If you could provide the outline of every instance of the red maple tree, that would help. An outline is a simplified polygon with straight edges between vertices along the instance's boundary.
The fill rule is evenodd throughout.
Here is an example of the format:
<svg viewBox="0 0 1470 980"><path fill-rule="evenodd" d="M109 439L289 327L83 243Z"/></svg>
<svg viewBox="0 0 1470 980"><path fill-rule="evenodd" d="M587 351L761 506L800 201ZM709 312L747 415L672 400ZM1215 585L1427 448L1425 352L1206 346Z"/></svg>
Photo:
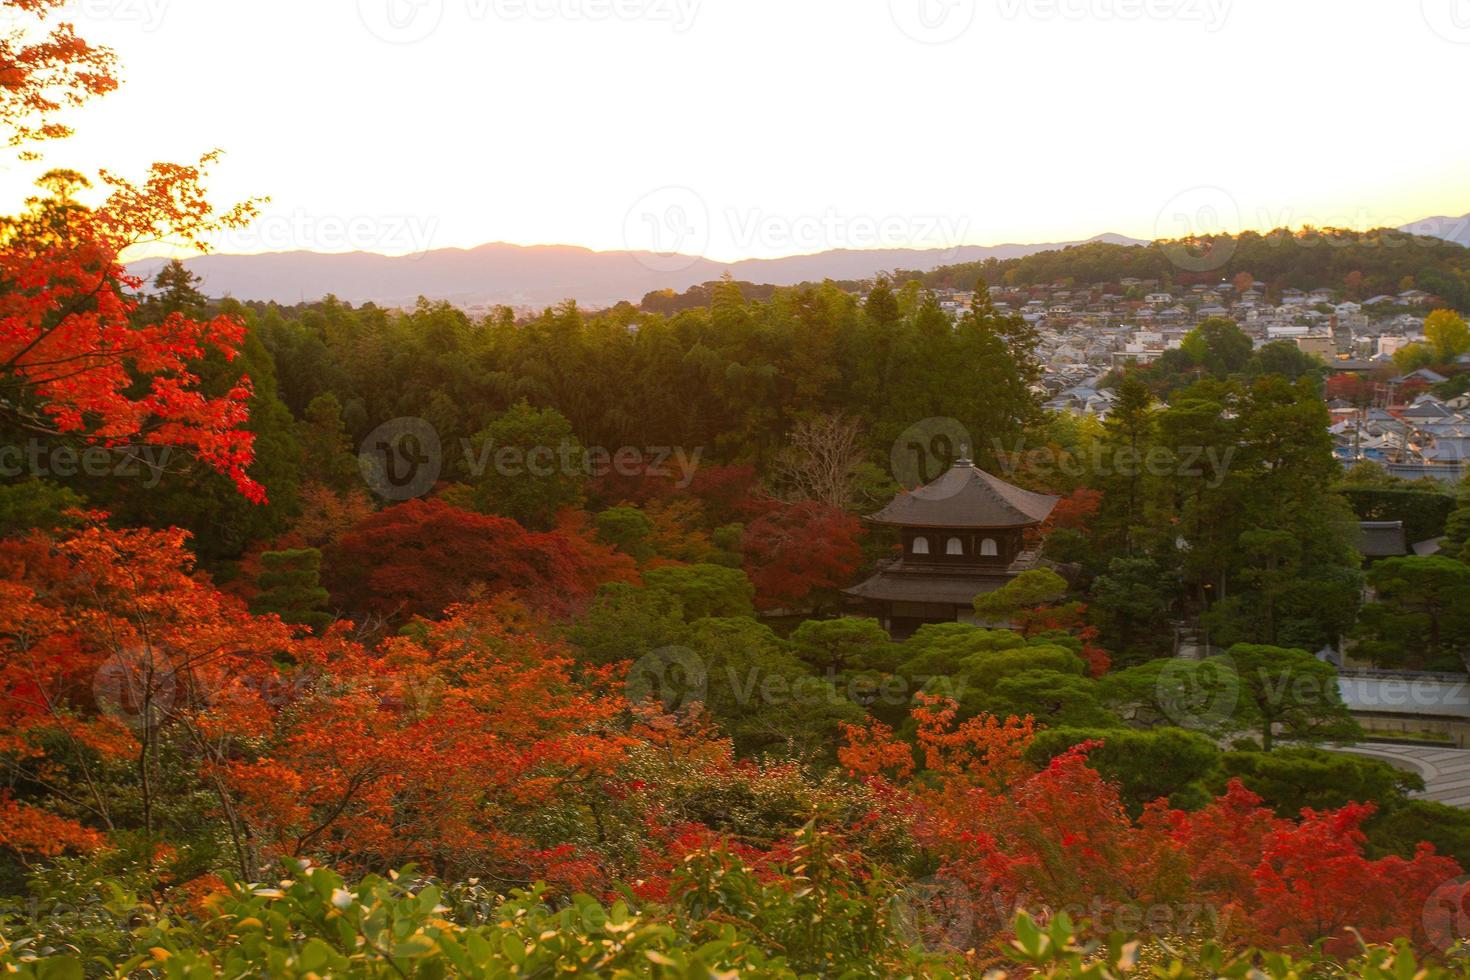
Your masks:
<svg viewBox="0 0 1470 980"><path fill-rule="evenodd" d="M817 592L851 585L862 561L861 540L865 531L857 518L841 509L811 501L783 504L747 525L743 539L744 567L756 590L757 608L799 608Z"/></svg>
<svg viewBox="0 0 1470 980"><path fill-rule="evenodd" d="M324 581L336 601L351 613L372 613L397 618L414 616L437 617L448 607L472 597L513 591L538 608L563 611L592 594L602 573L613 579L625 573L611 551L578 532L575 537L559 531L530 532L513 520L460 509L436 499L409 501L386 509L361 520L326 550Z"/></svg>
<svg viewBox="0 0 1470 980"><path fill-rule="evenodd" d="M925 698L916 712L919 745L926 757L926 771L914 773L902 745L879 725L849 729L840 760L867 783L883 806L903 814L920 842L942 860L942 873L962 883L971 896L976 930L988 936L1004 932L1017 906L1037 913L1069 907L1088 909L1101 920L1091 924L1104 932L1118 924L1108 917L1121 909L1154 908L1175 914L1206 908L1212 912L1208 926L1228 940L1274 946L1308 946L1321 939L1334 951L1348 951L1357 941L1344 929L1357 927L1369 942L1404 937L1424 940L1423 908L1436 888L1460 874L1459 864L1423 843L1413 857L1367 858L1361 826L1374 808L1357 803L1324 814L1305 810L1298 821L1278 818L1236 780L1213 802L1194 812L1171 809L1163 799L1151 805L1137 821L1130 818L1116 788L1086 763L1097 743L1078 744L1035 771L1021 761L1034 731L1028 720L977 718L956 726L952 704ZM1160 928L1182 928L1178 915Z"/></svg>

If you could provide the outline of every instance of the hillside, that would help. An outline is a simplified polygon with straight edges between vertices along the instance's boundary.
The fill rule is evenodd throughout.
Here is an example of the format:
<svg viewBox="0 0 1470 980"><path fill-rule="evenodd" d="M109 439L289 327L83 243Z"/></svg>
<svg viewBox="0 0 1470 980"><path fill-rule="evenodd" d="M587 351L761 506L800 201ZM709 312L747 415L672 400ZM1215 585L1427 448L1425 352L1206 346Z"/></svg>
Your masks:
<svg viewBox="0 0 1470 980"><path fill-rule="evenodd" d="M650 292L666 289L678 291L730 274L738 279L774 285L791 285L807 281L863 279L893 267L929 269L949 263L1012 259L1077 243L1006 244L935 249L833 250L807 255L723 263L693 256L681 257L626 251L599 252L575 246L492 243L469 249L444 249L397 257L361 252L333 254L299 251L246 255L216 254L186 260L186 267L201 278L207 295L286 303L320 299L330 294L349 302L408 306L421 295L465 306L496 304L542 306L571 298L590 306L610 305L621 300L635 301ZM165 260L151 259L132 263L128 270L146 278L154 276ZM1102 235L1092 241L1134 243L1121 235Z"/></svg>
<svg viewBox="0 0 1470 980"><path fill-rule="evenodd" d="M1249 232L1216 240L1209 263L1191 261L1198 251L1187 252L1181 243L1126 245L1098 242L1008 259L990 259L904 273L932 287L971 289L981 277L990 284L1033 285L1061 282L1117 284L1127 278L1184 284L1221 282L1246 273L1271 289L1333 287L1352 299L1417 288L1433 294L1458 309L1470 309L1470 248L1442 238L1385 229L1363 232L1332 230L1305 232L1279 229L1265 234ZM1203 263L1214 267L1197 269Z"/></svg>

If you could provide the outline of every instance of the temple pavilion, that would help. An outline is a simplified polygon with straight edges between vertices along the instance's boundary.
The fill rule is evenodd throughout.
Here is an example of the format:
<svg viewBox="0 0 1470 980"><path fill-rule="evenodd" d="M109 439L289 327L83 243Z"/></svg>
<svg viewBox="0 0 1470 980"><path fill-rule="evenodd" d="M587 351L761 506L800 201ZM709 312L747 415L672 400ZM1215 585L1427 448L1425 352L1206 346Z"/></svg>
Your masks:
<svg viewBox="0 0 1470 980"><path fill-rule="evenodd" d="M935 481L915 490L902 492L880 511L865 518L871 525L898 528L902 546L901 556L882 562L874 575L844 592L862 601L862 605L895 636L907 635L924 623L974 621L973 604L974 597L996 590L1019 573L1037 565L1037 555L1025 549L1025 533L1048 519L1059 498L1036 493L1012 485L961 458Z"/></svg>

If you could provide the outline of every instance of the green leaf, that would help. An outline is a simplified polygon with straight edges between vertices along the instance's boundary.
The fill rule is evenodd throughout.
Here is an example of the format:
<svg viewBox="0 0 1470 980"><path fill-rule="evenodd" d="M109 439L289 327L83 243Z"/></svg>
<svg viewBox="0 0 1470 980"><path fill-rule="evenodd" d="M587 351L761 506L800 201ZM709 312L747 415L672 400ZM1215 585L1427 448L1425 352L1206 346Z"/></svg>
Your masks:
<svg viewBox="0 0 1470 980"><path fill-rule="evenodd" d="M1043 936L1041 931L1027 914L1023 913L1017 917L1015 924L1015 931L1019 948L1035 961L1041 957L1043 949Z"/></svg>
<svg viewBox="0 0 1470 980"><path fill-rule="evenodd" d="M40 960L36 966L36 976L41 980L83 980L84 973L81 961L74 956L59 956Z"/></svg>
<svg viewBox="0 0 1470 980"><path fill-rule="evenodd" d="M319 972L326 968L335 956L335 950L319 938L312 938L303 946L299 959L301 965L304 970L315 972Z"/></svg>

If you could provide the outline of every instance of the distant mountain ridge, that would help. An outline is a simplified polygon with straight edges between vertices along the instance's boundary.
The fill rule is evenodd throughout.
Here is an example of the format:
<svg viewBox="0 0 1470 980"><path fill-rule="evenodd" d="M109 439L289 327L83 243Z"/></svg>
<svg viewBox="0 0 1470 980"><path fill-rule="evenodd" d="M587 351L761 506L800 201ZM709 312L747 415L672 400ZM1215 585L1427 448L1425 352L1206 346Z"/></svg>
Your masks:
<svg viewBox="0 0 1470 980"><path fill-rule="evenodd" d="M407 256L299 251L243 255L213 254L185 260L185 265L203 280L203 291L210 296L289 303L318 300L329 294L354 304L410 305L420 296L467 306L494 304L541 306L572 298L586 306L603 306L626 300L637 303L647 292L667 288L680 291L729 273L738 280L787 286L807 281L864 279L894 268L924 271L943 265L1019 257L1085 243L1062 242L925 249L831 250L813 254L725 263L694 256L672 256L630 251L599 252L577 246L492 243L468 249L440 249ZM128 265L131 272L150 279L167 260L145 259ZM1127 245L1148 244L1122 235L1104 234L1085 241Z"/></svg>
<svg viewBox="0 0 1470 980"><path fill-rule="evenodd" d="M1416 234L1444 239L1470 248L1470 213L1458 217L1446 216L1432 216L1401 226L1399 230Z"/></svg>
<svg viewBox="0 0 1470 980"><path fill-rule="evenodd" d="M370 252L334 253L299 251L239 255L219 253L186 260L186 266L202 278L206 295L286 303L318 300L330 294L354 304L411 305L421 296L468 307L499 304L538 307L570 299L594 308L626 300L637 303L649 292L668 288L678 292L729 273L737 280L781 286L810 281L867 279L880 272L901 269L924 272L943 266L1016 258L1097 242L1125 246L1150 244L1144 240L1108 233L1080 241L1025 244L969 245L938 249L839 249L788 257L720 262L696 256L674 256L638 251L596 251L579 246L490 243L467 249L444 248L406 256L386 256ZM1470 214L1459 216L1431 216L1400 227L1401 231L1441 238L1470 248ZM149 259L130 264L129 270L147 279L154 276L165 260Z"/></svg>

